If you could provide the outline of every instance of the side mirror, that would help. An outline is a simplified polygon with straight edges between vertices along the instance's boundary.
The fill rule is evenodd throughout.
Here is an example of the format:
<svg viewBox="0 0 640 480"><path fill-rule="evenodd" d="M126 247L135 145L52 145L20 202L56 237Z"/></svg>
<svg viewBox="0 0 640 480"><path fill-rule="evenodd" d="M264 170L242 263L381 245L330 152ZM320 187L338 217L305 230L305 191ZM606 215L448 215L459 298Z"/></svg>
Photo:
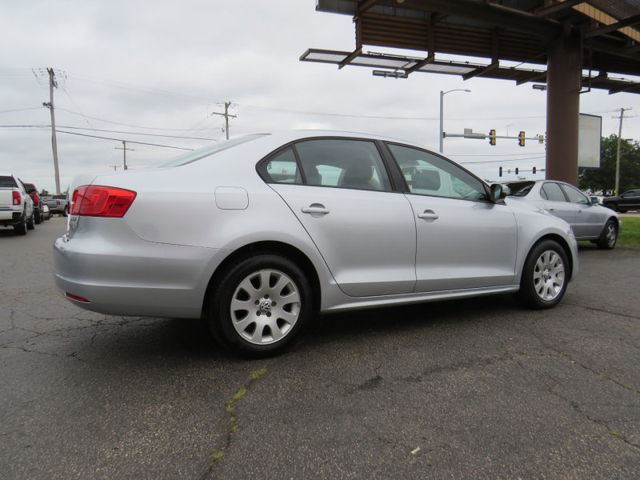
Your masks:
<svg viewBox="0 0 640 480"><path fill-rule="evenodd" d="M490 200L492 203L496 203L506 196L504 194L503 188L501 184L492 184L490 188Z"/></svg>

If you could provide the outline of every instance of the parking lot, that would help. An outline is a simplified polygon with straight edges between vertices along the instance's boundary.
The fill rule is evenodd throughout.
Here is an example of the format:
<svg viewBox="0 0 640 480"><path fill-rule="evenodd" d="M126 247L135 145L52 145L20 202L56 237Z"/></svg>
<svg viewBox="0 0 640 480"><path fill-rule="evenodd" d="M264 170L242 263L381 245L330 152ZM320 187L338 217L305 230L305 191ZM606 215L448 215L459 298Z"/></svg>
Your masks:
<svg viewBox="0 0 640 480"><path fill-rule="evenodd" d="M581 249L581 270L561 305L552 311L525 311L507 296L359 312L322 317L288 353L268 360L250 361L235 358L212 347L198 321L112 317L82 311L59 296L52 280L51 244L64 230L65 218L55 217L24 237L16 237L10 229L0 230L1 297L0 350L0 470L4 479L172 478L636 478L640 477L640 303L638 292L640 250L601 251L588 246Z"/></svg>

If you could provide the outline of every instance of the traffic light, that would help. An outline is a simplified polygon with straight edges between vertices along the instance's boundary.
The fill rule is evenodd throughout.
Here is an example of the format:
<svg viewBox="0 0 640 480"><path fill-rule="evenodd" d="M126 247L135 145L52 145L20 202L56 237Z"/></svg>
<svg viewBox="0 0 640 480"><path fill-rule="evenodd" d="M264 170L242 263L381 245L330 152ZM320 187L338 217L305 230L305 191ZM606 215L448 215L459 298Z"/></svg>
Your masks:
<svg viewBox="0 0 640 480"><path fill-rule="evenodd" d="M537 170L535 166L533 167L532 168L532 173L535 174L536 174L536 170Z"/></svg>
<svg viewBox="0 0 640 480"><path fill-rule="evenodd" d="M520 131L518 137L518 143L520 147L524 147L525 145L525 131Z"/></svg>
<svg viewBox="0 0 640 480"><path fill-rule="evenodd" d="M489 133L489 141L490 145L495 146L496 144L496 131L495 129L491 129Z"/></svg>
<svg viewBox="0 0 640 480"><path fill-rule="evenodd" d="M503 167L499 167L499 177L502 177L503 173Z"/></svg>

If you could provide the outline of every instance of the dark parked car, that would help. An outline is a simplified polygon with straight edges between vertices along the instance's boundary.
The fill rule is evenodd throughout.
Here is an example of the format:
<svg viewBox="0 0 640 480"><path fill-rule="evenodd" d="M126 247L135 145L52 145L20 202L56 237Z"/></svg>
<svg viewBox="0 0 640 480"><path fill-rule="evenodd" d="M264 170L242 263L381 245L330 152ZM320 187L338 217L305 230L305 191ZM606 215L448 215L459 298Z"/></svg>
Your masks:
<svg viewBox="0 0 640 480"><path fill-rule="evenodd" d="M622 213L626 212L628 210L636 210L640 209L640 189L633 189L626 191L619 196L608 197L603 199L603 205Z"/></svg>
<svg viewBox="0 0 640 480"><path fill-rule="evenodd" d="M37 189L34 184L22 182L26 191L32 199L34 208L33 216L35 224L39 224L43 221L43 217L42 213L43 209L43 205L42 200L37 191Z"/></svg>

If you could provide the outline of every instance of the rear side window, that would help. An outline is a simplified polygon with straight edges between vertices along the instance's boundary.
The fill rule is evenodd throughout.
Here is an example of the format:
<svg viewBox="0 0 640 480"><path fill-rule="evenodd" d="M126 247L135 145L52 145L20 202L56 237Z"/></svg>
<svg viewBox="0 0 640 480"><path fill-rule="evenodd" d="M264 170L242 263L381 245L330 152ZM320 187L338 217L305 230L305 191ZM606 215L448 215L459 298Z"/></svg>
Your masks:
<svg viewBox="0 0 640 480"><path fill-rule="evenodd" d="M274 183L297 184L302 184L301 174L298 170L296 159L292 149L288 148L277 154L268 161L266 165L266 169L265 173L269 180Z"/></svg>
<svg viewBox="0 0 640 480"><path fill-rule="evenodd" d="M324 139L320 140L309 140L298 143L296 147L307 185L382 191L391 191L390 182L380 154L374 142L365 140L331 139Z"/></svg>
<svg viewBox="0 0 640 480"><path fill-rule="evenodd" d="M541 189L541 194L542 192L544 198L550 201L565 202L567 201L560 187L557 183L549 182L545 183Z"/></svg>
<svg viewBox="0 0 640 480"><path fill-rule="evenodd" d="M0 176L0 188L15 188L18 186L17 185L13 177L9 176Z"/></svg>

